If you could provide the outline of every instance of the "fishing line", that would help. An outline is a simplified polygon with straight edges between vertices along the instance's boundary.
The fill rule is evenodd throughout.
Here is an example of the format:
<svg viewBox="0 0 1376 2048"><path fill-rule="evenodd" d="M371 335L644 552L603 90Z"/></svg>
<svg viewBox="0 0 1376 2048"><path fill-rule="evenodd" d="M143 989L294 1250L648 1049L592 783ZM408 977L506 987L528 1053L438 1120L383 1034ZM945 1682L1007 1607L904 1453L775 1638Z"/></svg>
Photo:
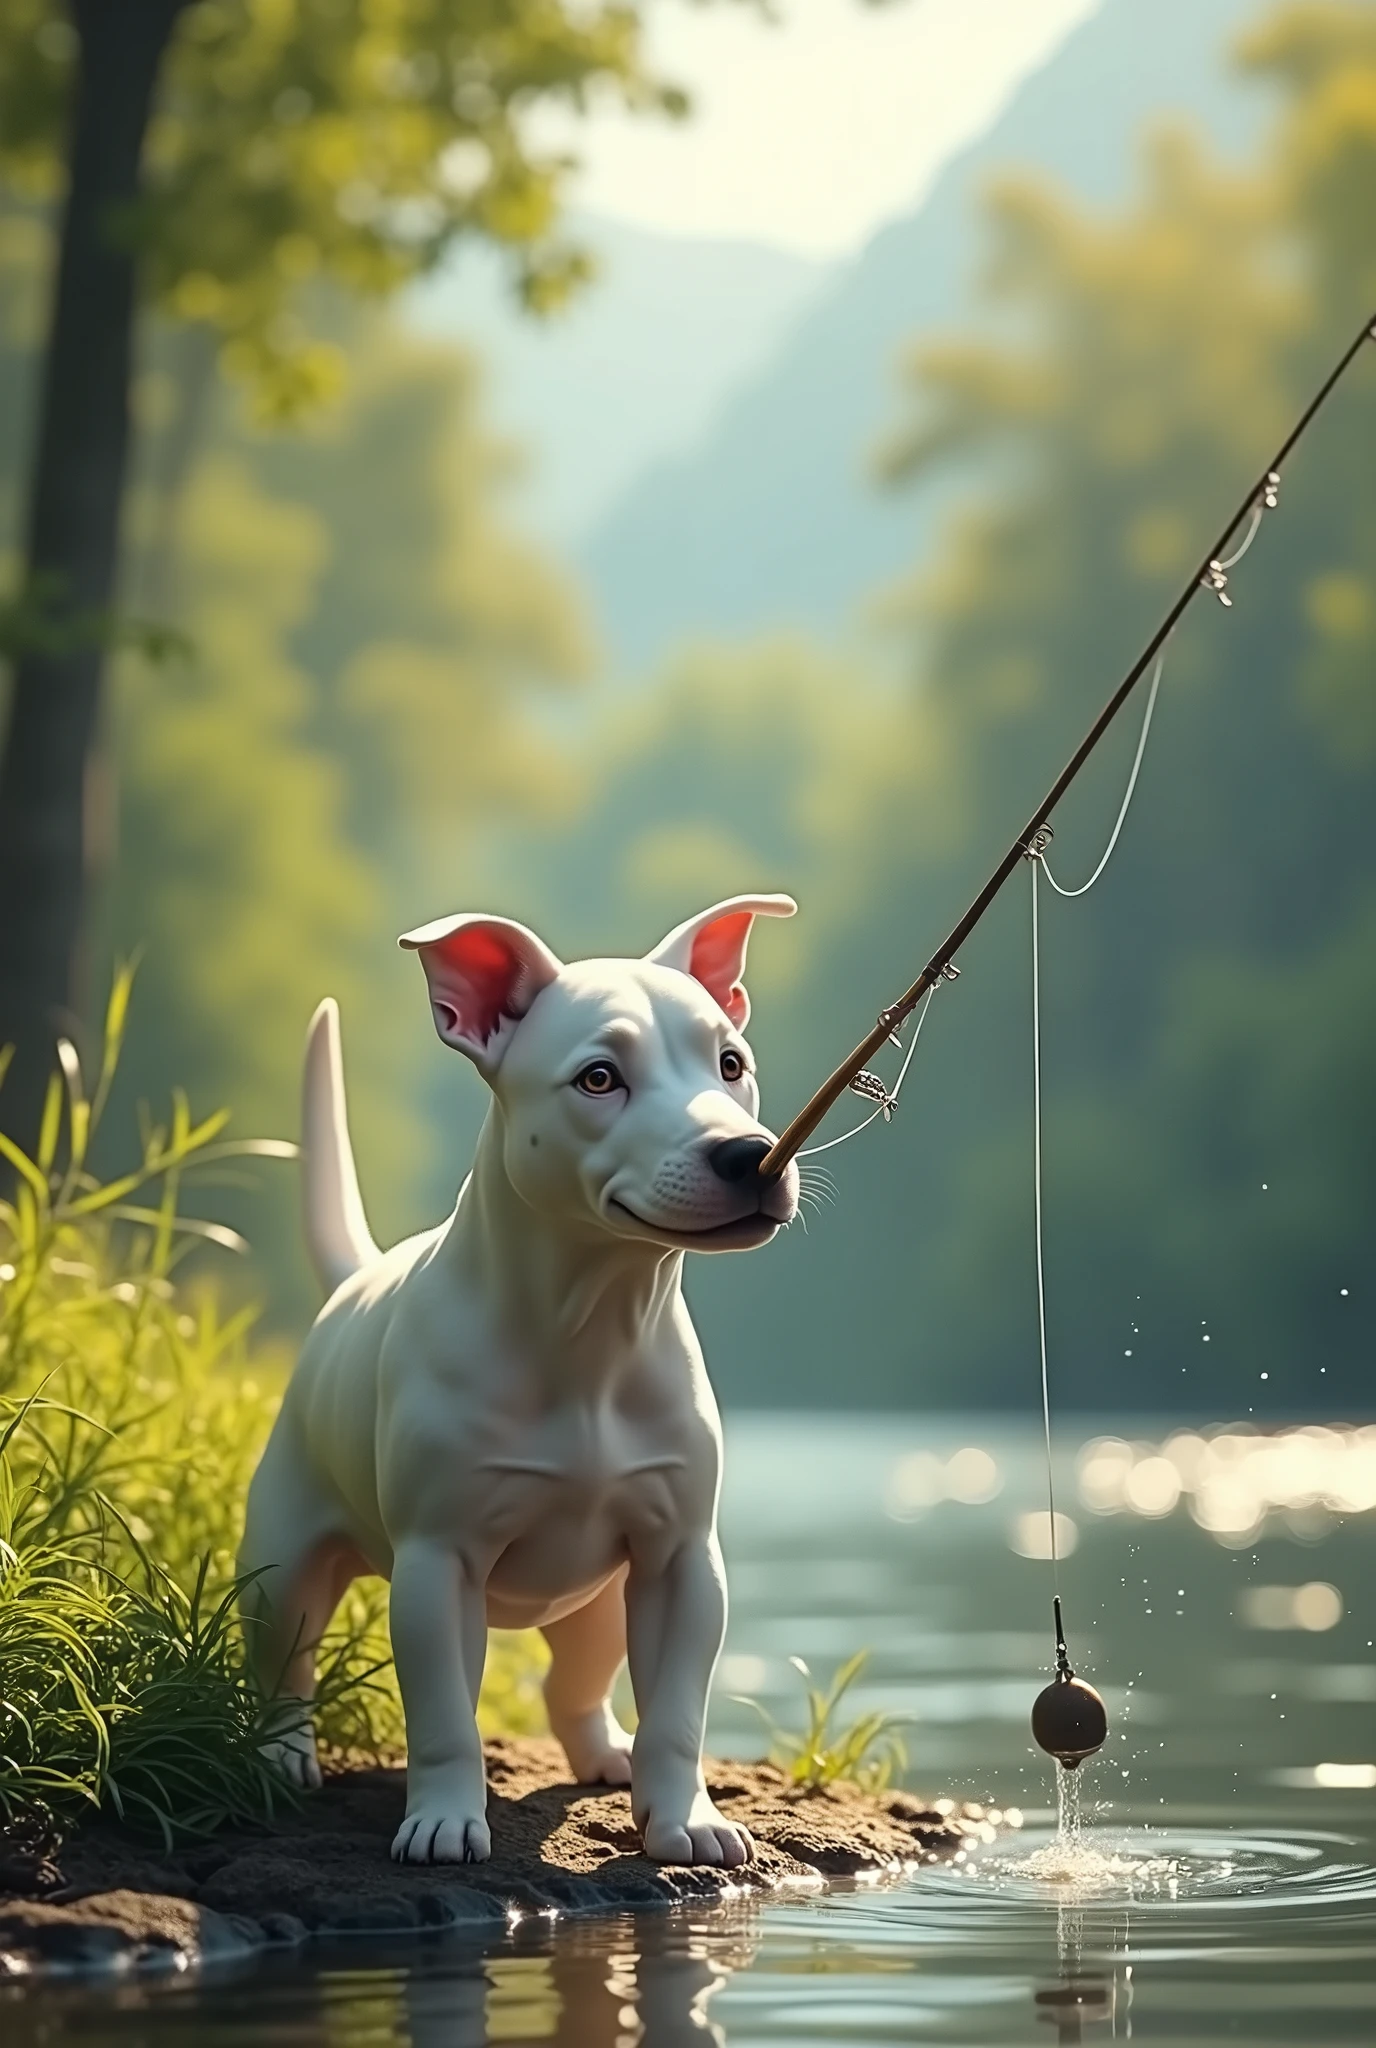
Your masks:
<svg viewBox="0 0 1376 2048"><path fill-rule="evenodd" d="M1039 855L1030 859L1031 883L1032 982L1032 1032L1034 1099L1034 1170L1036 1274L1041 1386L1045 1447L1049 1542L1055 1597L1060 1602L1059 1561L1053 1467L1045 1293L1043 1228L1042 1119L1038 886Z"/></svg>
<svg viewBox="0 0 1376 2048"><path fill-rule="evenodd" d="M1040 1377L1045 1449L1049 1544L1056 1608L1058 1652L1064 1643L1060 1620L1059 1545L1055 1500L1044 1269L1043 1141L1039 907L1039 872L1062 899L1072 900L1085 896L1101 878L1120 838L1136 789L1164 670L1166 651L1164 645L1156 658L1137 744L1121 805L1102 856L1085 883L1072 889L1058 883L1046 857L1052 830L1048 823L1032 836L1027 848L1031 877L1032 1028L1034 1104L1034 1211ZM1278 479L1272 472L1263 495L1253 507L1247 531L1235 551L1217 562L1218 571L1230 571L1247 554L1259 531L1265 510L1276 504Z"/></svg>
<svg viewBox="0 0 1376 2048"><path fill-rule="evenodd" d="M1241 543L1232 555L1221 559L1218 566L1226 571L1234 567L1247 553L1258 533L1265 510L1274 508L1278 501L1275 485L1279 481L1272 472L1273 480L1271 490L1252 509L1248 530Z"/></svg>
<svg viewBox="0 0 1376 2048"><path fill-rule="evenodd" d="M1055 1599L1058 1653L1064 1641L1060 1617L1059 1548L1055 1499L1049 1379L1044 1262L1043 1155L1039 908L1039 871L1062 899L1071 900L1085 896L1100 879L1117 845L1135 793L1162 678L1166 652L1164 645L1156 657L1138 741L1121 805L1102 856L1085 883L1072 889L1057 882L1045 854L1053 831L1048 823L1032 835L1027 848L1031 877L1032 1028L1034 1103L1034 1212L1040 1376L1045 1448L1049 1541ZM1279 478L1273 471L1252 509L1246 533L1235 551L1210 566L1226 573L1243 560L1258 534L1265 511L1276 505ZM1210 585L1227 603L1224 587L1215 580Z"/></svg>
<svg viewBox="0 0 1376 2048"><path fill-rule="evenodd" d="M1077 888L1067 888L1056 880L1043 851L1039 857L1045 879L1057 894L1068 900L1087 894L1103 873L1116 846L1133 799L1162 679L1167 648L1163 646L1156 658L1139 737L1122 803L1103 855L1087 881ZM1253 506L1248 527L1243 539L1235 551L1211 564L1211 568L1225 573L1235 567L1247 554L1258 534L1265 510L1274 508L1278 501L1278 476L1273 472L1268 475L1263 494ZM1224 603L1232 605L1225 588L1212 579L1210 586Z"/></svg>
<svg viewBox="0 0 1376 2048"><path fill-rule="evenodd" d="M1036 1271L1041 1390L1044 1430L1050 1555L1056 1601L1059 1640L1059 1549L1055 1501L1049 1381L1044 1264L1043 1157L1039 909L1039 871L1060 897L1071 901L1088 893L1101 877L1117 845L1135 793L1164 669L1165 648L1157 656L1148 695L1142 725L1124 796L1104 852L1087 881L1075 889L1058 884L1045 857L1051 829L1048 825L1035 835L1028 848L1031 883L1032 1022L1034 1102L1034 1192ZM1258 505L1243 544L1221 567L1231 568L1247 552L1260 526L1262 507Z"/></svg>
<svg viewBox="0 0 1376 2048"><path fill-rule="evenodd" d="M1126 789L1118 815L1102 857L1087 881L1075 889L1064 887L1057 881L1043 855L1040 859L1040 865L1047 881L1056 893L1068 900L1083 896L1094 886L1104 871L1115 848L1133 798L1143 758L1164 668L1165 654L1164 648L1157 658L1150 686L1140 734ZM1034 862L1034 930L1035 922L1036 861ZM1237 561L1250 543L1251 538L1232 560Z"/></svg>
<svg viewBox="0 0 1376 2048"><path fill-rule="evenodd" d="M1122 802L1104 852L1087 881L1076 889L1065 888L1054 880L1045 855L1053 833L1048 823L1033 834L1026 849L1031 879L1032 1018L1035 1253L1041 1396L1045 1446L1049 1544L1056 1607L1058 1651L1063 1641L1060 1617L1059 1548L1055 1499L1049 1380L1044 1252L1043 1155L1040 958L1039 873L1067 901L1085 896L1101 877L1117 845L1135 793L1164 667L1164 647L1155 665L1138 742ZM1227 566L1238 561L1250 545L1260 523L1259 512L1241 548Z"/></svg>
<svg viewBox="0 0 1376 2048"><path fill-rule="evenodd" d="M1039 870L1045 869L1045 851L1051 836L1050 825L1043 825L1030 839L1026 848L1031 884L1034 1224L1040 1376L1048 1515L1048 1543L1053 1582L1053 1612L1055 1643L1055 1676L1033 1704L1032 1725L1036 1740L1061 1764L1063 1773L1073 1771L1084 1758L1095 1753L1107 1738L1107 1718L1102 1699L1095 1689L1076 1677L1070 1663L1062 1616L1049 1383L1044 1247ZM1089 882L1071 895L1083 895L1103 871L1119 835L1132 798L1160 673L1159 660L1147 715L1127 791L1106 850Z"/></svg>

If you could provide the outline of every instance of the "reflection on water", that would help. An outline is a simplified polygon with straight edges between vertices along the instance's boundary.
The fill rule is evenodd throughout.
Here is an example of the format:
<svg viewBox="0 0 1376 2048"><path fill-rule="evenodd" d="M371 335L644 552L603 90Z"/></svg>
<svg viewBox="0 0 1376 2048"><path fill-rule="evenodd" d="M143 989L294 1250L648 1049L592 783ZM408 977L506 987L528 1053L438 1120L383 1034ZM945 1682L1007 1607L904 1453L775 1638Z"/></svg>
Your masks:
<svg viewBox="0 0 1376 2048"><path fill-rule="evenodd" d="M758 1950L761 1921L758 1908L730 1905L702 1925L681 1914L570 1923L554 1932L542 1918L523 1925L496 1949L446 1936L398 1946L385 1939L321 1945L306 1964L275 1962L255 1971L188 1982L130 1984L96 1994L68 1986L7 2006L0 1996L0 2028L6 2041L114 2041L182 2048L205 2045L310 2043L310 2048L371 2048L371 2044L405 2044L405 2048L474 2048L487 2043L541 2043L553 2048L703 2048L726 2037L710 2023L709 2002L735 1972L748 1969Z"/></svg>
<svg viewBox="0 0 1376 2048"><path fill-rule="evenodd" d="M1069 1444L1057 1488L1079 1537L1061 1577L1076 1666L1107 1696L1113 1733L1106 1752L1074 1774L1086 1808L1079 1843L1056 1840L1053 1766L1032 1747L1025 1717L1051 1662L1050 1587L1033 1525L1045 1497L1034 1434L768 1418L731 1426L723 1523L734 1605L712 1736L717 1748L756 1749L756 1722L727 1695L750 1692L786 1721L797 1709L790 1653L823 1671L861 1644L873 1653L854 1704L915 1715L909 1746L915 1782L1028 1813L1028 1827L900 1886L556 1927L533 1917L487 1947L446 1934L407 1944L364 1938L219 1979L0 1997L0 2035L15 2048L375 2048L477 2048L490 2042L660 2048L800 2044L1152 2041L1327 2044L1376 2042L1376 1668L1369 1631L1376 1542L1370 1432L1289 1431L1278 1448L1245 1432L1084 1434Z"/></svg>
<svg viewBox="0 0 1376 2048"><path fill-rule="evenodd" d="M1124 2021L1124 2037L1131 2038L1129 2025L1131 1977L1130 1966L1126 1967L1121 1977L1102 1969L1087 1969L1072 1961L1056 1985L1036 1989L1033 2000L1037 2018L1054 2025L1057 2044L1076 2044L1094 2038L1086 2033L1086 2027L1107 2027L1116 2039L1120 2014Z"/></svg>
<svg viewBox="0 0 1376 2048"><path fill-rule="evenodd" d="M612 1928L584 1926L542 1936L543 1952L494 1955L474 1960L467 1973L456 1973L451 1959L442 1954L401 1974L391 2032L416 2048L452 2048L468 2042L544 2042L562 2048L626 2048L641 2040L674 2048L705 2048L707 2004L734 1971L748 1966L756 1948L749 1927L698 1933L654 1918L646 1923L618 1922Z"/></svg>

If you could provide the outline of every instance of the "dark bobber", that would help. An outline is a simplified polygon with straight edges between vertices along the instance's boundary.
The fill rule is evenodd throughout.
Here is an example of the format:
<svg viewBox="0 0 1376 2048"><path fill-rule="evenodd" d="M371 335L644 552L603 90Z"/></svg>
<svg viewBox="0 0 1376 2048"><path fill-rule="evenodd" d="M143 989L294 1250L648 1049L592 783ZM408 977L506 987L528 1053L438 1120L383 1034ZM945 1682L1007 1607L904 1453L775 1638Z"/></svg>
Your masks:
<svg viewBox="0 0 1376 2048"><path fill-rule="evenodd" d="M1105 1704L1096 1689L1075 1675L1069 1663L1061 1618L1059 1598L1054 1603L1057 1657L1056 1677L1035 1699L1030 1718L1036 1743L1068 1769L1073 1769L1103 1746L1108 1733Z"/></svg>
<svg viewBox="0 0 1376 2048"><path fill-rule="evenodd" d="M1067 1768L1073 1768L1102 1747L1107 1735L1106 1709L1099 1693L1089 1684L1070 1673L1060 1674L1038 1695L1031 1712L1032 1731L1038 1744Z"/></svg>

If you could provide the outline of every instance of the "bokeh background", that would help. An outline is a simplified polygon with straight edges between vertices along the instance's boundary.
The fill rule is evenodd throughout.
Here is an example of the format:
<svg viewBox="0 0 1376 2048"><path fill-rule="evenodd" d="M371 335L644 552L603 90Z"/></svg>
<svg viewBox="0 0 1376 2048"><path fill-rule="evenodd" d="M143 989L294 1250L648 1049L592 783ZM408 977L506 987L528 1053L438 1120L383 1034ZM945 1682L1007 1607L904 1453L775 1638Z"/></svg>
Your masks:
<svg viewBox="0 0 1376 2048"><path fill-rule="evenodd" d="M550 159L581 154L588 168L498 196L453 236L415 212L409 242L369 166L423 146L427 8L370 0L205 0L182 15L149 138L153 167L196 201L146 221L133 476L123 510L122 605L178 638L118 653L90 796L93 854L83 972L93 1031L113 958L142 951L111 1149L180 1081L200 1111L231 1104L239 1133L293 1135L302 1031L323 993L342 1001L356 1149L375 1234L390 1240L452 1200L484 1106L479 1081L434 1040L419 976L395 933L461 907L516 915L563 953L638 951L717 895L787 888L802 915L756 932L751 979L767 1116L780 1125L927 957L1041 792L1250 477L1376 299L1376 10L1359 0L1020 0L893 0L883 9L784 3L776 19L650 4L649 68L692 85L633 112L530 102ZM1372 1412L1376 1168L1376 349L1297 455L1225 610L1201 598L1174 639L1135 811L1101 887L1044 917L1047 1243L1054 1396L1063 1409L1282 1419ZM897 1119L827 1157L838 1198L764 1255L695 1263L688 1283L723 1399L739 1407L1014 1410L1037 1400L1032 1221L1029 901L1015 878L936 1004ZM73 37L58 7L17 0L0 29L0 568L16 592ZM255 1250L229 1277L287 1335L312 1313L289 1167L214 1197ZM1087 874L1116 811L1137 730L1131 713L1055 820L1062 878ZM310 82L373 37L383 85L324 107ZM527 262L529 217L557 191L574 257ZM483 171L451 150L450 193Z"/></svg>

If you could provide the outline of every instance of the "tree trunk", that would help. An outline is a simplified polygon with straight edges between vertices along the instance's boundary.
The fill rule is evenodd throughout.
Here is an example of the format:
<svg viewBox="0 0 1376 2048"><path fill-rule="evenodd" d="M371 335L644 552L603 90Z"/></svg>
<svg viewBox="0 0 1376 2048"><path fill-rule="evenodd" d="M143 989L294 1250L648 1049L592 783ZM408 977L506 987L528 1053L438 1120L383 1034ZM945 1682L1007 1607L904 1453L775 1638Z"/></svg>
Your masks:
<svg viewBox="0 0 1376 2048"><path fill-rule="evenodd" d="M182 0L70 0L81 48L72 119L69 173L28 509L26 588L46 627L64 628L59 645L22 644L14 661L8 728L0 774L0 1044L14 1043L16 1055L0 1106L0 1124L26 1145L35 1134L56 1032L71 1028L86 873L86 775L99 716L106 651L99 632L114 598L120 511L128 453L135 262L122 213L138 195L140 163L155 82Z"/></svg>
<svg viewBox="0 0 1376 2048"><path fill-rule="evenodd" d="M141 616L163 625L176 622L181 615L179 538L183 528L187 490L212 417L217 384L219 337L212 328L198 321L166 329L158 360L165 364L176 393L175 411L160 435L145 439L146 462L136 481L147 489L152 500L150 530L137 560L129 564L125 579L134 586L130 601Z"/></svg>

